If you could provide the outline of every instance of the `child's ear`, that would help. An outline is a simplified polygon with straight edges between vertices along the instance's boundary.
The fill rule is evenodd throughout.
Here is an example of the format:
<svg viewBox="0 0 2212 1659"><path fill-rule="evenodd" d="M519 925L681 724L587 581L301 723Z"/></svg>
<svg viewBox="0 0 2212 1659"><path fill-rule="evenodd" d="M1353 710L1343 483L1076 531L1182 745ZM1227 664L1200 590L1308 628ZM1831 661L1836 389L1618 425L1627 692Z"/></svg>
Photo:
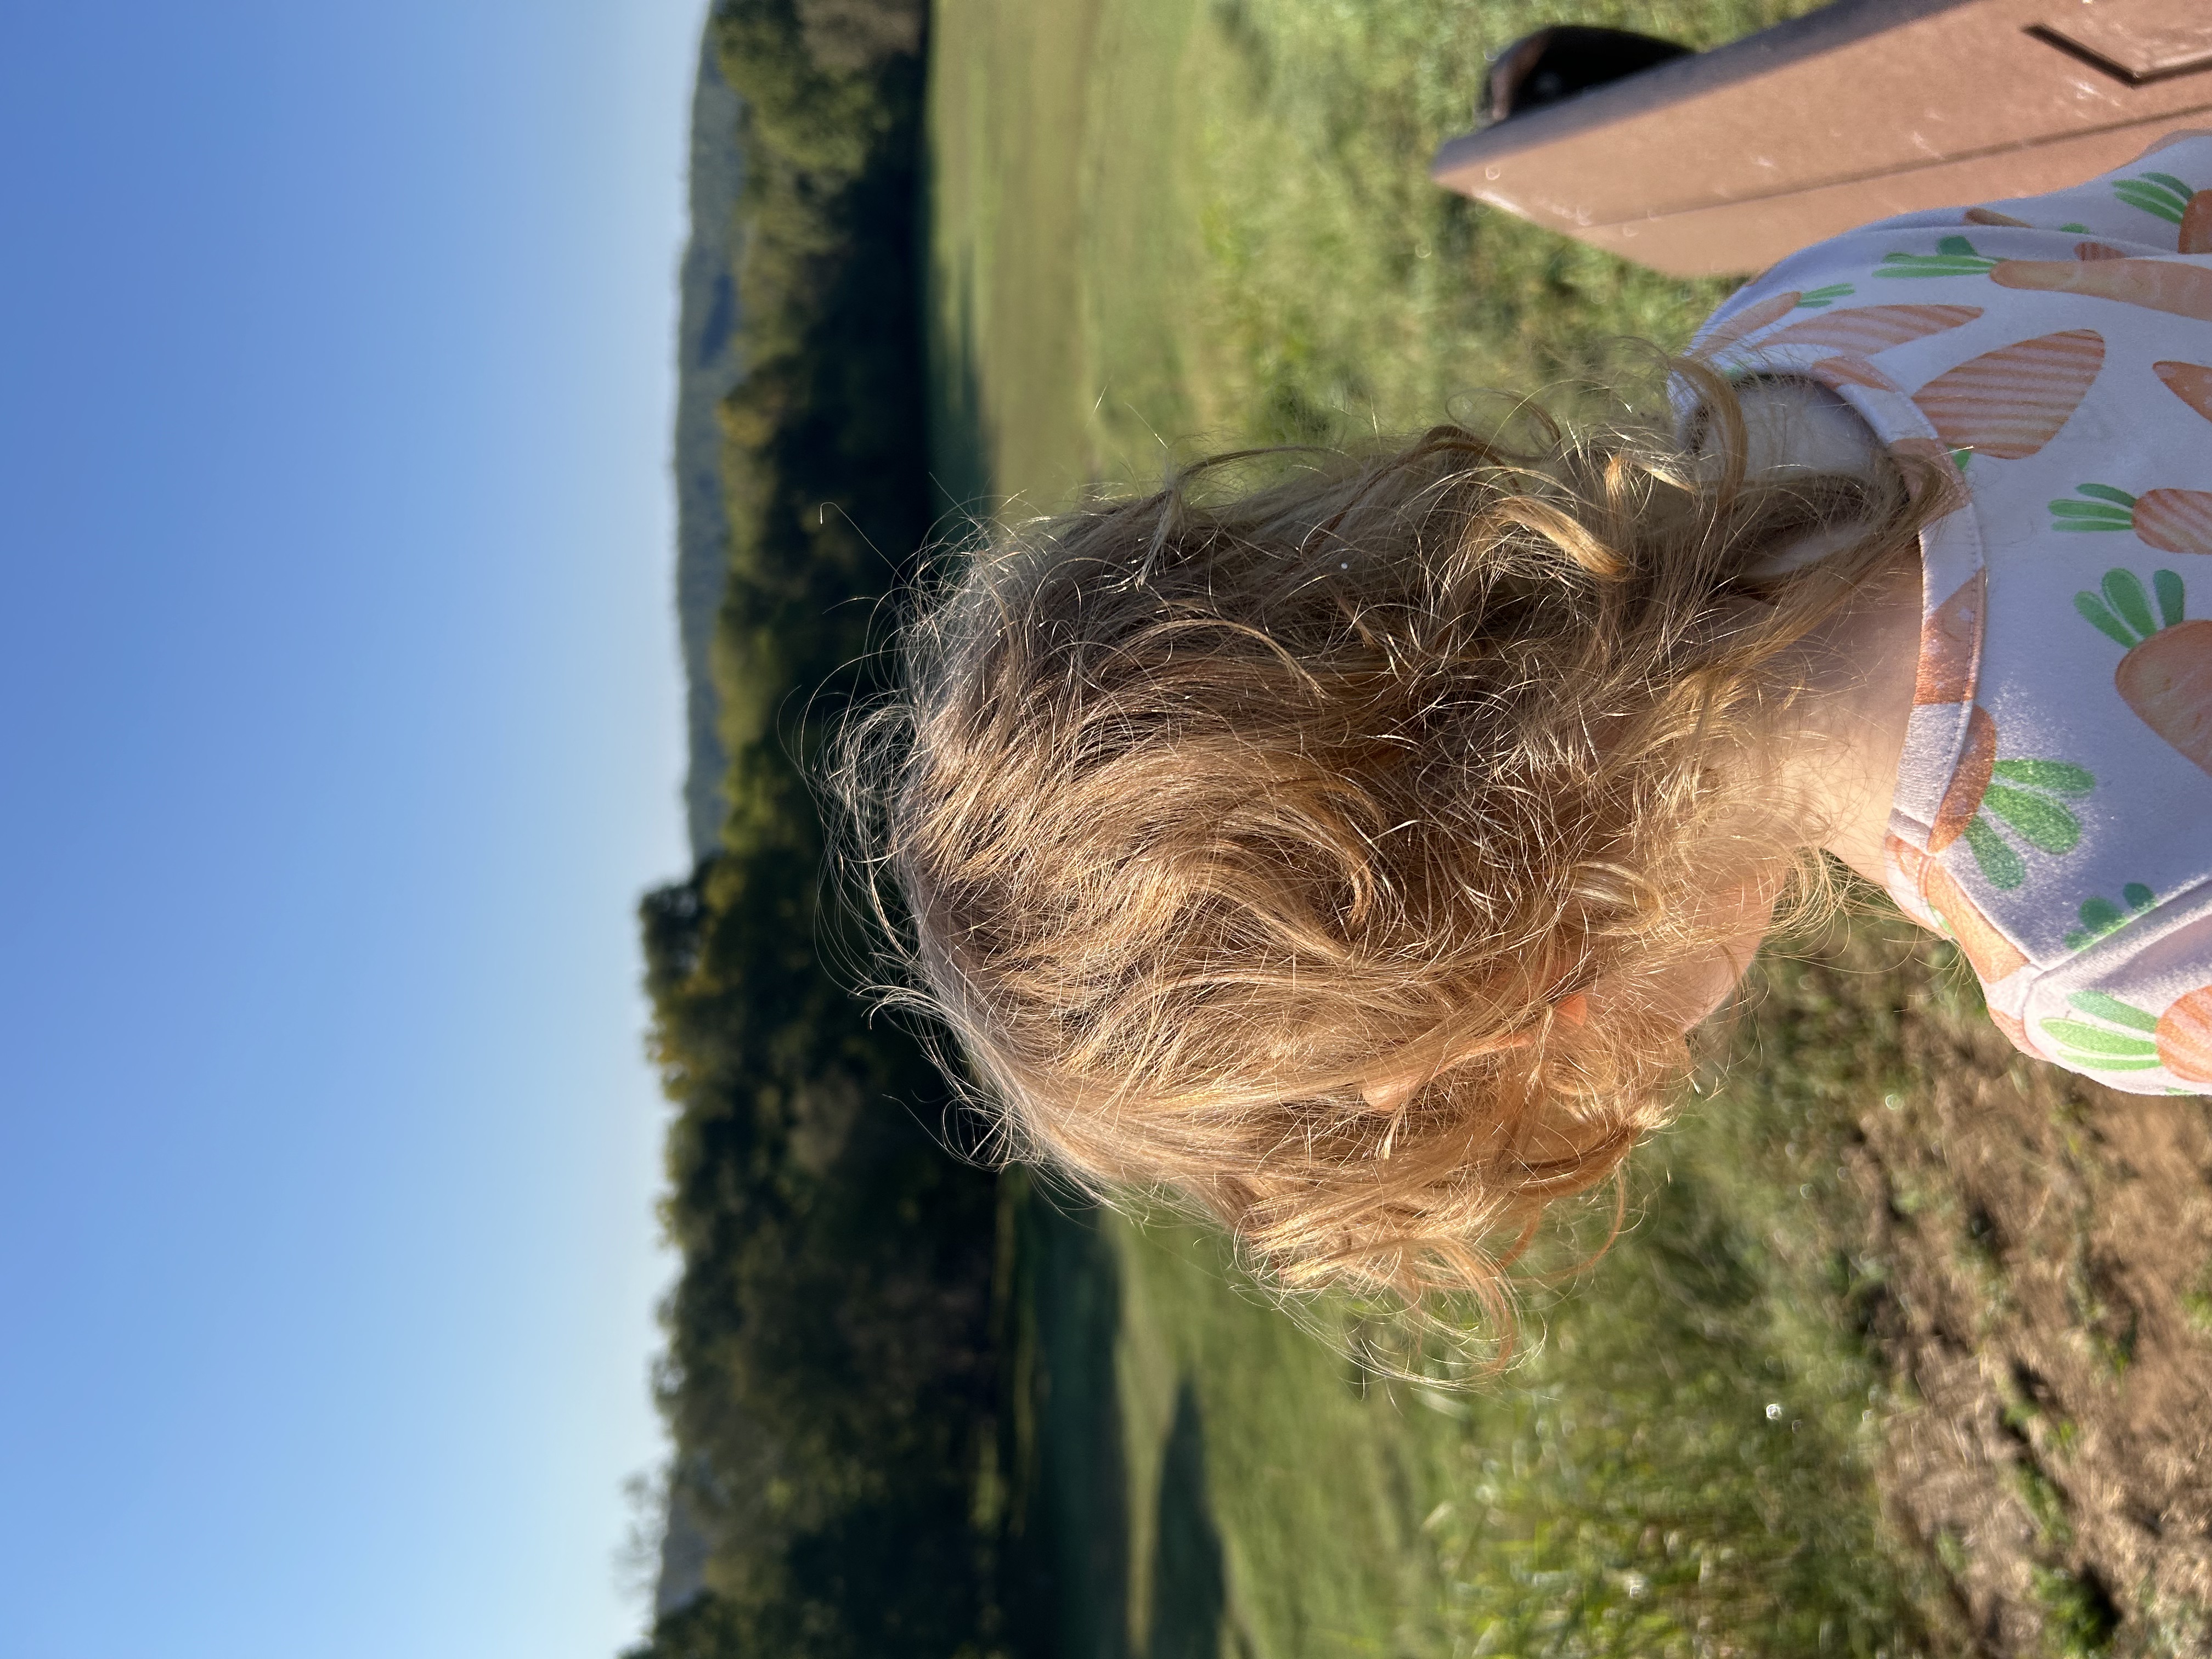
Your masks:
<svg viewBox="0 0 2212 1659"><path fill-rule="evenodd" d="M1537 1040L1540 1024L1501 1037L1446 1045L1442 1054L1434 1063L1412 1066L1363 1082L1361 1094L1370 1111L1395 1114L1426 1083L1458 1066L1482 1055L1532 1046ZM1554 1006L1559 1013L1572 1024L1581 1024L1586 1017L1587 999L1578 994Z"/></svg>
<svg viewBox="0 0 2212 1659"><path fill-rule="evenodd" d="M1729 888L1710 903L1707 914L1728 933L1703 954L1657 975L1647 975L1633 981L1601 980L1595 988L1597 1011L1609 1020L1656 1016L1686 1034L1727 1003L1752 963L1771 927L1779 890L1775 883L1752 881Z"/></svg>
<svg viewBox="0 0 2212 1659"><path fill-rule="evenodd" d="M1440 1067L1433 1071L1408 1071L1384 1078L1366 1079L1361 1086L1362 1099L1370 1111L1386 1115L1397 1113L1419 1088L1443 1068Z"/></svg>

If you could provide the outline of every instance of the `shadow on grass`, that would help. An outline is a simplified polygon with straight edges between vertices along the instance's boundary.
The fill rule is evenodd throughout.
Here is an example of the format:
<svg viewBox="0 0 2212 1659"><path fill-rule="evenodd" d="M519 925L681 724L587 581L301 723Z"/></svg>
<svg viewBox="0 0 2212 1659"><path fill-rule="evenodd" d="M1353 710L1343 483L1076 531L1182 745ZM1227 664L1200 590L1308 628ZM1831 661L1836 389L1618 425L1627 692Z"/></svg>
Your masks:
<svg viewBox="0 0 2212 1659"><path fill-rule="evenodd" d="M1132 1627L1131 1482L1116 1357L1122 1318L1122 1267L1095 1210L1056 1203L1031 1188L1024 1200L1023 1264L1030 1323L1023 1340L1030 1358L1025 1392L1030 1424L1022 1519L1010 1562L1019 1650L1081 1659L1216 1659L1228 1604L1224 1553L1209 1494L1206 1431L1197 1389L1189 1376L1181 1380L1164 1446L1157 1498L1149 1614L1140 1642Z"/></svg>
<svg viewBox="0 0 2212 1659"><path fill-rule="evenodd" d="M1121 1279L1118 1261L1093 1209L1057 1201L1031 1188L1024 1204L1022 1279L1032 1327L1025 1335L1035 1368L1017 1411L1031 1412L1024 1523L1013 1553L1013 1604L1024 1652L1056 1654L1069 1659L1132 1659L1127 1612L1130 1584L1128 1481L1115 1352L1121 1325Z"/></svg>
<svg viewBox="0 0 2212 1659"><path fill-rule="evenodd" d="M930 511L939 535L960 534L973 520L988 515L994 505L998 481L994 478L981 374L969 324L971 310L965 298L974 282L974 249L963 248L955 270L931 267L927 271L924 320Z"/></svg>
<svg viewBox="0 0 2212 1659"><path fill-rule="evenodd" d="M1166 1443L1158 1494L1151 1614L1145 1659L1218 1659L1226 1599L1222 1547L1211 1510L1206 1484L1205 1433L1199 1401L1193 1382L1187 1376L1179 1386L1172 1425Z"/></svg>

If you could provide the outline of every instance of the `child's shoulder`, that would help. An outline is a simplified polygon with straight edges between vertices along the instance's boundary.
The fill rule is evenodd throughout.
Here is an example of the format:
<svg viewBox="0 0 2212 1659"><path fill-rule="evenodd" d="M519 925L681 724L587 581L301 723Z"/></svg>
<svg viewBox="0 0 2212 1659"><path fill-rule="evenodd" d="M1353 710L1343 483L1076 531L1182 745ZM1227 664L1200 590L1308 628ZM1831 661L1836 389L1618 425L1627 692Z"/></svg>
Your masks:
<svg viewBox="0 0 2212 1659"><path fill-rule="evenodd" d="M1692 353L1716 358L1748 345L1820 344L1867 357L2016 304L2008 295L2065 292L2212 324L2212 133L2172 134L2132 163L2074 185L2037 196L1914 213L1874 222L1794 253L1733 294L1708 319L1692 343Z"/></svg>

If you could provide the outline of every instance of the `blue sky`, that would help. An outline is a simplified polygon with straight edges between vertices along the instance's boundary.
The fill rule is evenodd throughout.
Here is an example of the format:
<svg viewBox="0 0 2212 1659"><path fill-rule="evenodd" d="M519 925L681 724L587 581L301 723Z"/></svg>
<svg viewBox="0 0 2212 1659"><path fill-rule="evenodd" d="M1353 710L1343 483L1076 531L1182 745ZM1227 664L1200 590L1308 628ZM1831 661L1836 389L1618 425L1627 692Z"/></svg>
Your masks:
<svg viewBox="0 0 2212 1659"><path fill-rule="evenodd" d="M684 869L667 453L686 109L700 0L392 0L375 7L125 2L6 7L0 49L0 1656L46 1659L610 1655L640 1631L643 1606L618 1584L623 1480L661 1455L647 1392L653 1302L672 1273L651 1220L662 1112L642 1055L631 908L640 890Z"/></svg>

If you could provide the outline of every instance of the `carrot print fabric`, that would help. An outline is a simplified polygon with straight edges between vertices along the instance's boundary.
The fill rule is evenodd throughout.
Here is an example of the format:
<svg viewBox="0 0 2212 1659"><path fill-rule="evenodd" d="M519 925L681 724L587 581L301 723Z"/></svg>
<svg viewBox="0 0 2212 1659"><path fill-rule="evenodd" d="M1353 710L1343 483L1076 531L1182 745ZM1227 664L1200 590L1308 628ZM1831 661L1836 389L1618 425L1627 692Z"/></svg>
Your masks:
<svg viewBox="0 0 2212 1659"><path fill-rule="evenodd" d="M1983 981L1991 1017L2023 1050L2134 1092L2212 1092L2212 137L2170 142L2127 168L2044 197L1905 216L1866 227L1796 254L1732 296L1706 324L1692 350L1731 374L1800 374L1829 386L1899 453L1949 455L1966 485L1962 505L1923 532L1923 627L1915 703L1892 810L1887 874L1899 904L1957 943Z"/></svg>

